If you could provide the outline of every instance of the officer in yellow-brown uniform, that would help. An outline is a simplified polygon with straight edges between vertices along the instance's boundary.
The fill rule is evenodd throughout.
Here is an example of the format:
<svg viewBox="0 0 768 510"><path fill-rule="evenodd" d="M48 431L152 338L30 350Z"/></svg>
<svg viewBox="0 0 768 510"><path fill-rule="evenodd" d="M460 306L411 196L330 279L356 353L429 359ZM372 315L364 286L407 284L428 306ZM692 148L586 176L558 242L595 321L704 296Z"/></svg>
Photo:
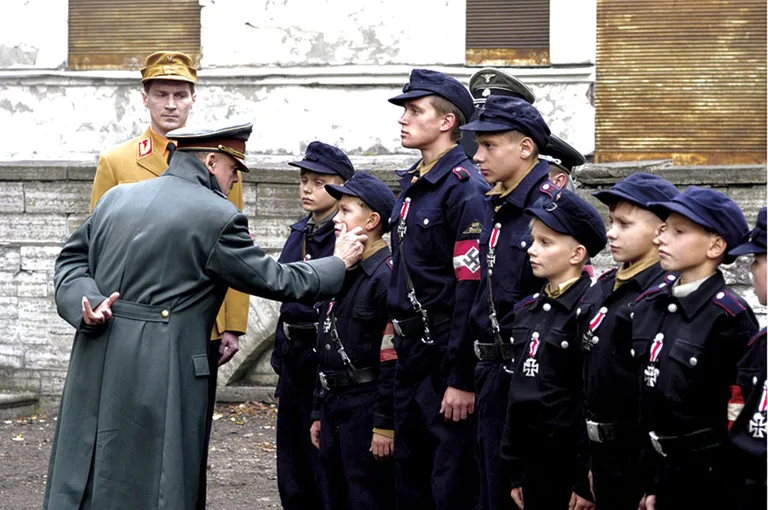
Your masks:
<svg viewBox="0 0 768 510"><path fill-rule="evenodd" d="M177 145L165 137L168 132L186 126L190 110L195 101L195 86L197 79L197 71L191 57L179 52L159 51L148 56L142 69L142 97L144 105L149 111L151 122L143 134L104 151L100 156L92 190L90 206L91 211L106 192L115 185L146 180L163 174ZM246 332L249 299L247 295L229 288L214 325L209 348L210 384L209 392L205 450L206 456L215 399L217 368L231 359L239 348L239 336ZM228 199L239 209L243 209L243 193L241 179L229 191ZM205 468L201 472L201 502L205 503Z"/></svg>

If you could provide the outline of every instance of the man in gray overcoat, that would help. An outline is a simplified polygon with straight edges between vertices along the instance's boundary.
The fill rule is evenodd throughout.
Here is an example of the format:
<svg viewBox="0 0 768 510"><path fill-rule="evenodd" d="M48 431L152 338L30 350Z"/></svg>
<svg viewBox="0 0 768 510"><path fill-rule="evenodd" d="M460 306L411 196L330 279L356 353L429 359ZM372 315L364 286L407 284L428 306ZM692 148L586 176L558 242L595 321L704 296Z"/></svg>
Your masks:
<svg viewBox="0 0 768 510"><path fill-rule="evenodd" d="M167 172L156 179L113 187L102 197L91 215L68 240L55 264L55 297L59 315L77 329L53 444L43 507L51 510L68 509L108 510L127 509L190 510L197 506L199 478L203 453L208 375L207 347L213 323L228 288L281 301L304 300L310 302L331 297L341 288L346 269L356 263L363 250L359 231L344 233L337 241L335 256L304 263L278 264L253 243L245 216L225 197L238 178L237 170L248 171L244 161L245 143L251 131L251 124L202 131L185 128L168 134L179 143Z"/></svg>

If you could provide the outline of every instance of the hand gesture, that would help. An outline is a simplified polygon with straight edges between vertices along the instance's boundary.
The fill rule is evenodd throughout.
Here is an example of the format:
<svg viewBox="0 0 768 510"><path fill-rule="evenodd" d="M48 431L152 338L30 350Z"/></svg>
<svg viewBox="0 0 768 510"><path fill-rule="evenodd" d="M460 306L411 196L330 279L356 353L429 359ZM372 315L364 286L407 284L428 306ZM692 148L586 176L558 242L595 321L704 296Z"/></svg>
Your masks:
<svg viewBox="0 0 768 510"><path fill-rule="evenodd" d="M93 310L87 297L83 296L82 301L82 314L84 323L91 326L103 324L107 322L112 316L111 306L120 296L119 292L114 292L97 306L95 310Z"/></svg>
<svg viewBox="0 0 768 510"><path fill-rule="evenodd" d="M363 234L363 227L356 227L347 233L346 224L342 223L340 233L335 244L334 255L342 259L347 269L355 265L361 259L364 248L364 243L367 239L367 235Z"/></svg>

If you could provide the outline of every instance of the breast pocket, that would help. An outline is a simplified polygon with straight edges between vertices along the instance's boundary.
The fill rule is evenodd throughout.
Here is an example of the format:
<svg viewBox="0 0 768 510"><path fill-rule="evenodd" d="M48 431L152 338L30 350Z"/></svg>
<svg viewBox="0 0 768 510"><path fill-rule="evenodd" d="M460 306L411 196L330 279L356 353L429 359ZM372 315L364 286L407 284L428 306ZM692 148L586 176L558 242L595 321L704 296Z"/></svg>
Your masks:
<svg viewBox="0 0 768 510"><path fill-rule="evenodd" d="M578 377L581 372L580 357L580 348L573 334L561 329L553 329L543 335L544 339L538 356L542 379L566 384Z"/></svg>
<svg viewBox="0 0 768 510"><path fill-rule="evenodd" d="M681 339L676 339L670 349L666 365L661 368L659 376L659 387L666 397L675 402L681 402L696 393L696 389L701 383L700 379L701 367L705 357L705 351L703 347Z"/></svg>
<svg viewBox="0 0 768 510"><path fill-rule="evenodd" d="M414 227L413 232L408 232L407 237L413 236L414 240L426 249L419 251L424 254L423 261L428 266L435 265L435 258L442 261L446 256L451 257L453 246L445 242L447 235L445 218L441 209L422 209L414 214Z"/></svg>
<svg viewBox="0 0 768 510"><path fill-rule="evenodd" d="M368 306L354 306L350 314L351 322L348 332L351 333L351 337L343 341L352 344L350 349L356 353L368 354L377 350L380 348L381 337L386 323L386 318L377 320L377 312L375 308ZM371 341L363 341L367 337Z"/></svg>
<svg viewBox="0 0 768 510"><path fill-rule="evenodd" d="M528 259L527 252L532 242L530 234L526 231L524 232L515 233L498 249L497 264L504 264L505 277L499 281L499 286L504 289L505 295L512 297L515 301L521 297L523 293L528 294L528 289L522 290L520 282L527 278L531 273L530 264Z"/></svg>

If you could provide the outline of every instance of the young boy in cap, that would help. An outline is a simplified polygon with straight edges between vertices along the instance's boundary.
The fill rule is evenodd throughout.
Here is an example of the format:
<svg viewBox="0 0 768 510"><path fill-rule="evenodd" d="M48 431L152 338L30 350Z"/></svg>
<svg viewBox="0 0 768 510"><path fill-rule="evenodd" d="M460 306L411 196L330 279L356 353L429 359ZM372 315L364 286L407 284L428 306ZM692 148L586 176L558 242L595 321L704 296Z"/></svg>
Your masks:
<svg viewBox="0 0 768 510"><path fill-rule="evenodd" d="M509 96L491 95L477 115L478 119L462 127L463 131L474 132L478 147L474 158L487 182L496 186L486 196L486 221L480 243L480 284L471 312L471 322L476 356L479 360L475 369L477 432L476 454L480 478L480 510L495 510L515 507L509 496L508 484L501 473L500 447L510 382L511 343L513 309L519 298L534 293L546 282L534 276L531 270L527 250L530 243L528 228L530 217L524 213L526 208L551 199L558 190L547 178L551 170L548 163L538 159L539 148L547 146L550 130L537 110L526 101Z"/></svg>
<svg viewBox="0 0 768 510"><path fill-rule="evenodd" d="M531 229L532 243L528 248L533 274L548 281L540 292L522 300L516 306L512 334L514 372L510 386L507 413L501 448L503 468L514 502L525 510L567 508L573 497L575 508L591 508L587 471L579 462L584 433L582 413L582 355L576 327L578 302L591 283L589 275L582 270L588 258L593 257L602 250L606 242L605 231L601 218L595 209L572 192L563 189L548 203L525 210L534 218Z"/></svg>
<svg viewBox="0 0 768 510"><path fill-rule="evenodd" d="M310 303L282 303L275 333L275 344L271 360L273 368L279 376L276 392L278 411L276 433L278 486L283 507L287 510L309 510L321 507L319 469L317 461L317 449L311 444L308 432L310 428L317 366L314 350L317 339L317 312ZM353 164L340 148L318 141L309 143L303 160L288 163L301 169L299 190L302 207L309 215L290 227L291 231L278 260L283 263L312 260L333 253L335 239L333 219L337 209L337 202L325 189L326 184L342 184L354 175Z"/></svg>
<svg viewBox="0 0 768 510"><path fill-rule="evenodd" d="M584 372L585 412L594 495L599 508L636 510L644 489L639 468L640 458L647 436L639 427L639 393L636 362L630 355L631 337L617 318L644 290L663 282L674 282L674 275L666 275L659 262L658 247L653 243L663 224L663 220L648 209L650 203L673 199L679 192L675 186L660 177L644 173L635 173L615 184L612 188L594 193L595 197L609 207L610 226L607 232L608 245L614 260L620 265L602 274L594 285L587 290L577 309L579 319L581 348L584 352Z"/></svg>
<svg viewBox="0 0 768 510"><path fill-rule="evenodd" d="M391 459L393 447L392 388L396 357L386 304L390 275L391 251L381 236L389 230L389 219L395 200L394 194L387 185L367 172L358 172L342 186L326 184L326 191L338 201L338 212L333 219L338 235L344 225L349 230L359 226L368 235L361 263L347 273L342 290L329 302L322 303L319 308L320 327L316 346L319 373L311 431L312 444L317 447L323 472L325 509L394 509L394 471Z"/></svg>
<svg viewBox="0 0 768 510"><path fill-rule="evenodd" d="M185 127L191 110L196 100L195 87L197 80L197 70L191 57L181 52L158 51L147 56L141 69L142 101L150 116L150 124L143 134L104 151L100 154L91 194L90 211L94 209L97 203L107 191L118 184L138 182L157 177L164 173L176 148L175 142L166 136L170 131ZM217 316L211 335L209 358L209 384L206 453L211 429L216 393L218 366L226 363L239 351L239 336L245 334L247 327L249 296L230 288ZM226 196L239 210L243 210L243 189L239 177ZM203 504L205 500L205 469L201 475L201 491ZM207 465L207 456L203 461L203 465Z"/></svg>
<svg viewBox="0 0 768 510"><path fill-rule="evenodd" d="M402 192L397 199L390 221L392 229L393 269L387 302L396 332L395 344L398 356L394 395L396 486L398 509L440 508L465 510L475 505L478 486L473 458L474 364L472 341L468 333L468 317L480 277L479 243L484 217L484 194L489 188L459 145L460 127L473 113L472 97L460 82L442 73L414 68L402 94L389 100L404 108L400 120L402 146L420 150L422 159L410 169L398 172Z"/></svg>
<svg viewBox="0 0 768 510"><path fill-rule="evenodd" d="M741 405L740 412L730 430L730 439L734 452L731 468L733 473L731 478L735 481L733 494L734 508L741 510L757 510L766 508L766 431L768 403L768 386L766 380L766 328L762 328L750 341L745 355L738 364L737 383L732 390L732 404L736 399ZM728 252L732 256L752 254L753 258L750 268L755 293L761 305L765 306L768 301L768 293L766 286L766 208L762 207L758 214L755 227L752 231L749 240Z"/></svg>
<svg viewBox="0 0 768 510"><path fill-rule="evenodd" d="M629 315L631 322L633 343L631 353L638 361L641 380L640 419L652 442L647 457L650 479L644 503L648 509L687 508L728 508L725 481L729 388L735 379L737 363L758 327L754 314L747 304L727 287L718 266L735 260L727 250L740 244L750 230L738 204L719 191L691 186L671 200L651 203L649 208L666 221L658 239L661 265L665 270L678 272L678 276L674 283L663 282L641 294Z"/></svg>
<svg viewBox="0 0 768 510"><path fill-rule="evenodd" d="M582 165L586 163L586 159L582 154L569 144L555 135L551 135L548 145L542 150L541 159L545 160L550 163L551 169L549 179L557 186L562 189L568 189L572 191L574 190L571 174L574 167Z"/></svg>

